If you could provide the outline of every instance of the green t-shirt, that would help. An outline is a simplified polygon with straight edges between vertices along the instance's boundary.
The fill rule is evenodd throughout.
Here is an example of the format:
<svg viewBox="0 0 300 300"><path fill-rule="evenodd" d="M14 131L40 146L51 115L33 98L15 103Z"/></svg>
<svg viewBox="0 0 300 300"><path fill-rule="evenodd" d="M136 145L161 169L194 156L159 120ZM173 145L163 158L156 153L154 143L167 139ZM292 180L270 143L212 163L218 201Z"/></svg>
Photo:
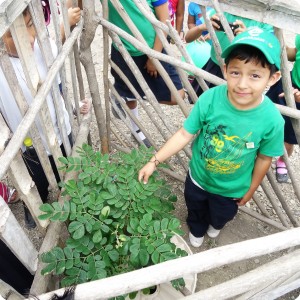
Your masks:
<svg viewBox="0 0 300 300"><path fill-rule="evenodd" d="M152 25L144 16L140 11L132 0L119 0L120 4L124 7L124 9L144 37L150 48L153 48L156 33ZM133 36L131 32L128 27L113 6L109 0L108 4L109 10L109 21ZM132 44L125 40L126 39L121 38L121 39L131 56L139 56L144 54L144 53L135 48ZM147 0L148 3L154 14L155 12L154 8L163 4L167 2L167 0Z"/></svg>
<svg viewBox="0 0 300 300"><path fill-rule="evenodd" d="M273 33L273 27L270 25L256 21L246 18L236 16L225 12L224 15L229 23L232 23L238 20L240 20L244 23L247 28L247 29L253 27L258 27L264 29L265 31ZM230 42L225 32L216 30L215 32L219 41L222 51L230 44ZM211 50L211 59L212 59L214 63L219 64L216 57L216 53L214 47L212 47Z"/></svg>
<svg viewBox="0 0 300 300"><path fill-rule="evenodd" d="M202 94L184 123L184 129L191 134L195 134L199 133L194 142L192 150L192 158L190 164L191 177L205 190L212 193L228 197L240 198L248 191L252 178L252 173L257 153L272 157L279 156L283 154L284 121L278 110L268 97L264 95L264 100L257 107L247 110L239 110L232 105L227 96L227 85L222 85L211 89Z"/></svg>
<svg viewBox="0 0 300 300"><path fill-rule="evenodd" d="M295 60L293 67L292 74L292 80L294 84L295 84L297 88L300 88L300 35L296 35L295 40L295 45L297 50Z"/></svg>

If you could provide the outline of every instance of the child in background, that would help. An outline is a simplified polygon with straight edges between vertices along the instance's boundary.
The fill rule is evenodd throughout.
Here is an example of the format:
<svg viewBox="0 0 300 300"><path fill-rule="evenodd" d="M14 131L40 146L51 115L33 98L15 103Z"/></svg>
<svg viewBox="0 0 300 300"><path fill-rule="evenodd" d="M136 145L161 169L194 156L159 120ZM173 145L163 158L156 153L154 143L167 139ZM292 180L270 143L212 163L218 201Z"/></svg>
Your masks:
<svg viewBox="0 0 300 300"><path fill-rule="evenodd" d="M0 111L12 132L15 132L23 118L8 83L4 74L4 70L0 69ZM25 75L12 37L10 31L7 31L3 36L4 43L17 77L19 83L28 104L30 105L33 100L30 90L27 85ZM23 153L23 158L30 175L35 183L42 200L44 202L46 201L49 193L48 189L49 183L37 155L34 159ZM34 56L40 77L42 83L45 79L48 71L42 53L36 40L36 33L28 7L23 11L23 14L28 33L28 37L32 46ZM48 106L51 118L58 142L61 146L61 149L64 156L66 155L64 147L62 143L61 134L58 126L58 122L54 105L54 101L50 92L45 99ZM37 117L35 121L41 137L44 146L47 151L52 168L57 180L60 181L56 166L47 144L45 135L43 131L39 117ZM73 141L71 139L71 128L69 120L69 116L65 108L64 101L62 97L60 99L67 133L72 146ZM81 113L87 113L90 109L91 104L88 99L84 99L81 109ZM28 217L29 211L28 213L25 207L25 218L28 226L36 227L31 217ZM51 39L50 42L54 57L57 57L57 49L55 44ZM26 147L22 147L22 152L24 153Z"/></svg>
<svg viewBox="0 0 300 300"><path fill-rule="evenodd" d="M175 27L175 28L182 40L184 40L183 23L184 18L185 2L184 0L170 0L168 1L169 5L168 6L169 10L169 14L172 26Z"/></svg>
<svg viewBox="0 0 300 300"><path fill-rule="evenodd" d="M187 21L188 29L191 29L202 24L206 25L205 24L202 13L200 5L198 3L190 2L188 8L188 19ZM208 32L209 31L203 30L201 34L198 38L203 41L210 40L210 36ZM208 16L209 17L214 14L215 14L215 10L210 7L206 7Z"/></svg>
<svg viewBox="0 0 300 300"><path fill-rule="evenodd" d="M149 178L159 164L181 150L197 135L192 147L192 157L186 181L184 194L188 212L187 223L190 230L189 237L191 244L195 247L201 247L206 232L209 237L215 238L228 221L234 218L240 205L244 205L249 201L271 165L272 157L283 154L283 130L284 122L278 110L268 97L264 95L265 88L274 84L280 78L280 44L275 36L258 28L253 28L236 36L232 43L223 51L222 56L225 60L224 73L227 80L227 84L215 87L203 93L196 103L181 129L170 138L167 142L150 160L139 172L139 180L147 184Z"/></svg>
<svg viewBox="0 0 300 300"><path fill-rule="evenodd" d="M286 47L289 62L290 61L295 62L292 69L291 74L292 83L293 87L293 91L295 102L296 107L299 111L300 107L300 44L300 35L296 35L295 40L295 47ZM290 117L283 116L285 120L284 135L284 142L285 146L288 156L292 156L294 145L298 144L293 127L291 121ZM283 91L282 80L279 80L275 85L271 87L267 93L267 96L275 103L280 104L286 106L286 101L284 97ZM276 162L276 178L279 183L286 183L289 178L287 169L283 157L279 157Z"/></svg>
<svg viewBox="0 0 300 300"><path fill-rule="evenodd" d="M149 57L139 50L126 40L121 38L122 42L134 61L159 103L169 105L177 105L175 97L170 91L163 79L158 72L153 62L151 57ZM152 25L144 16L133 1L120 0L120 3L129 16L141 33L146 41L149 47L159 52L164 52L162 43L157 35ZM137 119L139 116L137 102L134 95L130 90L122 79L112 67L111 73L115 81L114 86L117 91L124 100ZM111 59L116 65L121 67L124 74L135 88L142 98L145 94L136 79L136 75L133 74L123 57L114 44L112 44L111 51ZM169 17L168 4L168 0L146 0L149 6L159 21L165 23ZM175 68L170 63L160 62L170 77L181 97L184 98L185 94L179 77ZM108 4L109 8L109 21L130 34L132 34L130 30L109 0ZM134 121L130 119L132 127L146 147L151 147L150 143L143 133ZM120 103L115 103L121 107ZM113 95L110 96L115 100ZM118 114L114 115L118 118Z"/></svg>

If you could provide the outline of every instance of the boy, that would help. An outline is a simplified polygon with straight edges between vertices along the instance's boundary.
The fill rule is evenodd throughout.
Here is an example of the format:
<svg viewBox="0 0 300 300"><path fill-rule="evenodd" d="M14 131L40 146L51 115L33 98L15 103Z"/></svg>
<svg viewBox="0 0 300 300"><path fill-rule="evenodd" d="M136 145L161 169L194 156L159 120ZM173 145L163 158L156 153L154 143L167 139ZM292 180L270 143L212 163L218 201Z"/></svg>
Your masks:
<svg viewBox="0 0 300 300"><path fill-rule="evenodd" d="M176 105L177 103L161 76L158 73L155 66L152 61L148 56L141 52L126 40L121 39L125 47L133 59L153 93L161 104ZM129 16L141 33L147 42L149 47L157 51L162 52L163 48L162 44L155 31L152 25L144 16L137 7L133 1L120 0L120 2ZM117 73L111 68L111 73L115 80L114 86L119 94L123 98L133 114L138 118L138 112L137 101L132 93ZM117 66L121 66L123 72L136 89L140 96L144 97L144 93L137 81L135 76L131 71L127 64L118 50L113 43L111 50L111 59ZM168 0L147 0L150 7L160 21L165 23L169 17L168 4ZM115 9L109 1L109 21L129 33L132 34L128 27ZM184 97L184 91L178 75L175 69L172 65L162 62L163 66L171 78L182 98ZM137 132L139 137L147 147L152 146L132 119L131 121L132 129Z"/></svg>
<svg viewBox="0 0 300 300"><path fill-rule="evenodd" d="M274 84L280 76L280 45L275 36L256 27L238 35L228 47L223 51L222 56L225 60L224 72L228 84L216 87L207 91L199 98L183 126L150 160L139 172L139 180L146 184L157 165L179 151L191 141L194 135L200 132L194 142L192 149L193 154L185 185L185 198L188 211L187 221L190 231L189 236L191 244L195 247L201 247L206 231L210 237L216 237L227 222L231 220L236 214L239 207L249 201L271 165L272 157L282 155L283 151L283 120L279 112L271 101L264 94L265 88Z"/></svg>
<svg viewBox="0 0 300 300"><path fill-rule="evenodd" d="M12 92L4 75L4 70L0 69L0 111L12 132L15 132L19 125L22 119L22 116L15 100ZM19 83L28 104L30 105L33 100L31 93L26 83L26 79L22 67L11 33L8 30L2 37L8 54L16 74ZM49 183L37 156L33 159L28 156L23 154L23 158L30 175L35 183L41 198L44 203L47 200ZM26 28L27 26L28 37L31 44L41 81L44 80L47 74L47 68L41 51L36 40L36 33L28 7L23 12ZM63 146L57 118L53 100L51 93L49 93L46 98L46 102L48 106L54 129L63 154L66 155L65 150ZM42 128L40 119L37 117L35 121L44 146L48 153L50 162L57 181L61 181L60 180L54 161L47 144L45 135ZM63 114L67 132L71 143L71 128L69 120L69 116L65 108L64 101L62 97L60 99L63 109ZM81 108L81 113L86 114L90 108L90 102L86 99L85 99ZM28 228L36 226L34 225L25 207L25 217ZM53 55L57 56L57 49L54 42L50 39ZM21 148L24 154L25 147Z"/></svg>

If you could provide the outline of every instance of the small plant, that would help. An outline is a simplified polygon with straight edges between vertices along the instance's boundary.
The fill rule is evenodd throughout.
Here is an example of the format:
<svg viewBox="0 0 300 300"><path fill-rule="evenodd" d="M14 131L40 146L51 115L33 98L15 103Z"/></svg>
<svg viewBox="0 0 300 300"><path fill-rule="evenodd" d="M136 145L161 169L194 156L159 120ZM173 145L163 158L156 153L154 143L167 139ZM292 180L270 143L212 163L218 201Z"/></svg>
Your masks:
<svg viewBox="0 0 300 300"><path fill-rule="evenodd" d="M41 255L41 261L47 264L42 271L43 276L50 273L63 276L61 286L67 286L103 278L130 271L187 255L187 253L174 245L170 240L174 234L184 234L180 228L180 221L172 215L174 208L173 203L178 199L171 192L165 181L158 178L158 173L153 174L147 185L140 183L137 178L138 171L152 155L151 150L144 147L137 150L133 150L130 154L120 153L109 155L96 152L88 145L84 144L82 148L78 148L79 157L61 157L60 161L67 172L75 171L79 173L77 180L71 180L62 184L64 200L63 205L57 202L43 204L40 208L43 213L39 218L54 221L67 222L70 237L66 241L66 248L55 247L50 251ZM178 289L184 286L184 279L179 279L172 282L173 286ZM137 293L130 293L130 299L134 298ZM123 295L117 299L124 299Z"/></svg>

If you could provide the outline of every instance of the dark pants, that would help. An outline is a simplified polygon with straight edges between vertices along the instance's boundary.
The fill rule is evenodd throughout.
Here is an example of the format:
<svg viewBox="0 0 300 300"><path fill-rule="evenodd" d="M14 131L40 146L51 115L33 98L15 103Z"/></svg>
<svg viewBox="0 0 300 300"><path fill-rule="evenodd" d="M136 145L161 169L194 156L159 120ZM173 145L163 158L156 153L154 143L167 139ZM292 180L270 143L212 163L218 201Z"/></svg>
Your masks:
<svg viewBox="0 0 300 300"><path fill-rule="evenodd" d="M39 159L37 155L33 158L27 156L25 151L23 158L29 173L37 188L40 196L43 202L46 202L49 193L48 189L49 185L49 183L42 166ZM60 182L60 177L53 158L50 154L49 158L51 166L55 176L57 182ZM66 157L66 152L62 143L60 147L64 157ZM71 146L73 146L73 143L71 134L68 136Z"/></svg>
<svg viewBox="0 0 300 300"><path fill-rule="evenodd" d="M31 287L34 276L29 272L17 258L10 250L2 240L0 240L0 279L2 280L11 286L21 294L28 294Z"/></svg>
<svg viewBox="0 0 300 300"><path fill-rule="evenodd" d="M49 183L42 166L39 159L37 155L33 158L27 156L25 151L23 159L30 175L35 183L38 191L41 198L44 203L46 202L48 197L49 191L48 192ZM34 228L36 225L28 208L24 205L24 209L25 221L27 228ZM50 155L49 158L51 166L55 176L57 182L60 182L61 180L56 166L52 155ZM62 143L60 147L64 157L68 156L67 155ZM68 137L72 148L73 144L72 136L71 133Z"/></svg>
<svg viewBox="0 0 300 300"><path fill-rule="evenodd" d="M196 237L200 237L204 236L207 230L209 225L212 225L214 228L219 230L223 228L228 221L232 220L237 213L238 209L238 206L236 202L233 198L221 196L207 192L195 185L192 181L188 173L186 180L184 194L188 212L187 223L189 227L191 233Z"/></svg>

